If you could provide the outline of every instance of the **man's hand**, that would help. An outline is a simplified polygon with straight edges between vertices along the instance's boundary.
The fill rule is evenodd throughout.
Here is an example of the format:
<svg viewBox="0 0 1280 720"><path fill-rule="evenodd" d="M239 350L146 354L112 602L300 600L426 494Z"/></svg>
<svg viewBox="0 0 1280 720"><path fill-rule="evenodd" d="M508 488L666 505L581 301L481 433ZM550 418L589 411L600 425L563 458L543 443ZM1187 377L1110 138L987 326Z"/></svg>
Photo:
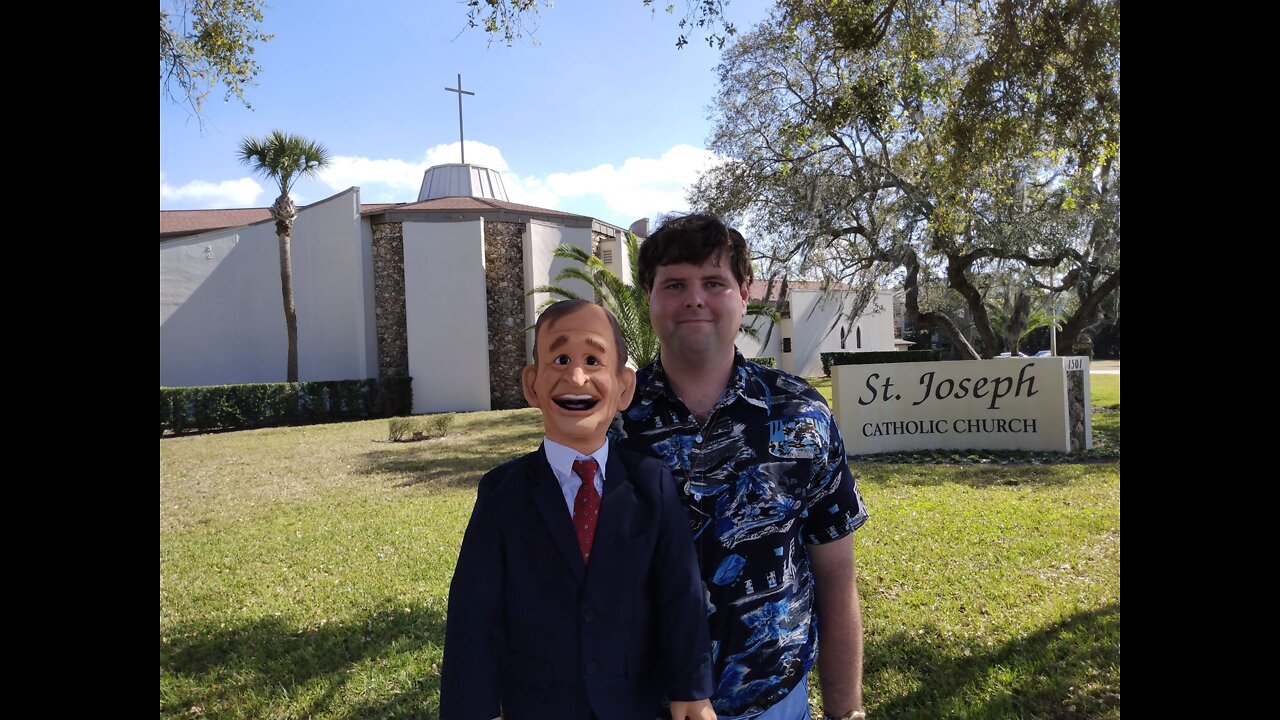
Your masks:
<svg viewBox="0 0 1280 720"><path fill-rule="evenodd" d="M672 701L670 707L671 715L674 720L716 720L716 715L709 699L694 701Z"/></svg>

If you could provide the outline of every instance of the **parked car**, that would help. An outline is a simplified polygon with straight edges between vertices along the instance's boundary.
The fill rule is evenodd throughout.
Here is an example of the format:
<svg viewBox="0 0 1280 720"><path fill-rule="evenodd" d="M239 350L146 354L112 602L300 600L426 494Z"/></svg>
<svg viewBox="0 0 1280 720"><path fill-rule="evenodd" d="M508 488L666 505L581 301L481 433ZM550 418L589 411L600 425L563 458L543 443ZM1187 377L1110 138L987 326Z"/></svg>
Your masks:
<svg viewBox="0 0 1280 720"><path fill-rule="evenodd" d="M1042 350L1035 353L1034 357L1048 357L1052 356L1051 350Z"/></svg>

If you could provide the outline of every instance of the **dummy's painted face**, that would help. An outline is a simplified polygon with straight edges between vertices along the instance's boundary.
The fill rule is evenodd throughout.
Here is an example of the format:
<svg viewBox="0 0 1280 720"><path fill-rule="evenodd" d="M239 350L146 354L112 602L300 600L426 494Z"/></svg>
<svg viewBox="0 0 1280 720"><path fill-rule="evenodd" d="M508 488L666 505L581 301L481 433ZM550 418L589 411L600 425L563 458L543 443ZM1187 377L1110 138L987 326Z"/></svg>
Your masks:
<svg viewBox="0 0 1280 720"><path fill-rule="evenodd" d="M602 308L586 304L543 326L538 332L536 361L522 369L522 387L528 404L541 409L545 434L550 439L587 455L604 445L607 429L618 411L630 403L635 385L635 372L621 363L611 324Z"/></svg>

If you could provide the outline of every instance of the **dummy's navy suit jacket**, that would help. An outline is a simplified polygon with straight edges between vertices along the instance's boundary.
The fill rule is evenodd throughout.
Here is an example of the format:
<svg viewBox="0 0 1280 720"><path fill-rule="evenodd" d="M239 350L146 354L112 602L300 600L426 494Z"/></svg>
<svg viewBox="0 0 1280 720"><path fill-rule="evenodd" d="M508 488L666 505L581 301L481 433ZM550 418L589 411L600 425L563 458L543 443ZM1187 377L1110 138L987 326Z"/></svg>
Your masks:
<svg viewBox="0 0 1280 720"><path fill-rule="evenodd" d="M598 523L589 566L583 561L566 501L542 449L494 469L481 480L473 513L463 541L449 595L445 651L441 682L442 720L538 719L654 720L663 694L674 700L704 699L712 694L712 674L704 596L687 517L668 469L661 461L611 445L607 463Z"/></svg>

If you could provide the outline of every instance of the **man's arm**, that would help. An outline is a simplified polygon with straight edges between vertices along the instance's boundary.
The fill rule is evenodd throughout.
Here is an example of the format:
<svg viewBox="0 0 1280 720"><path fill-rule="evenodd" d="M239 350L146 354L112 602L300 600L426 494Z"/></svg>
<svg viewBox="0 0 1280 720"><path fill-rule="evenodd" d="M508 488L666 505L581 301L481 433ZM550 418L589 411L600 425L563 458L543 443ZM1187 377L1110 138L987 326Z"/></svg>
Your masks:
<svg viewBox="0 0 1280 720"><path fill-rule="evenodd" d="M814 579L819 628L819 654L817 662L824 710L831 715L840 716L862 708L862 682L863 636L860 601L857 589L852 533L850 534L832 542L808 546Z"/></svg>

